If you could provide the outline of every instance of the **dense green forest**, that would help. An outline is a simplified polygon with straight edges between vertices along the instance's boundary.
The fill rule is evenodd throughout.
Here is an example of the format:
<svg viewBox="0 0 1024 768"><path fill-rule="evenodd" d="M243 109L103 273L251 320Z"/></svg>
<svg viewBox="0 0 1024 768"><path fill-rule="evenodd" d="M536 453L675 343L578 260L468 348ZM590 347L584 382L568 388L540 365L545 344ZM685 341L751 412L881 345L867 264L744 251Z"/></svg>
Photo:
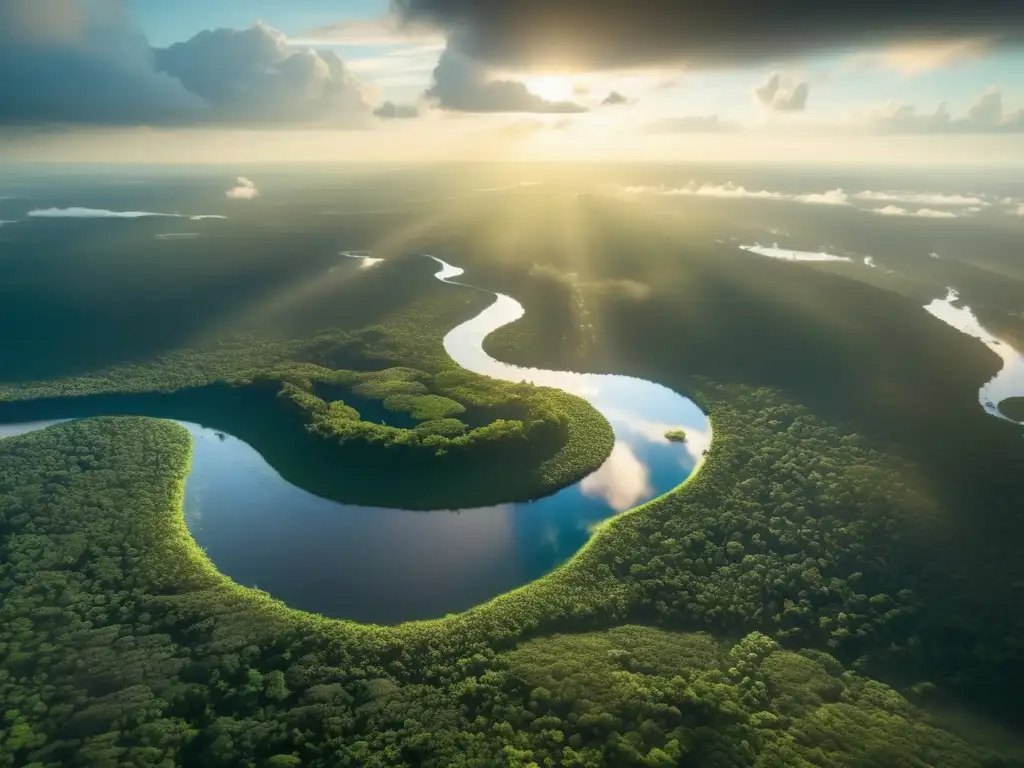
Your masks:
<svg viewBox="0 0 1024 768"><path fill-rule="evenodd" d="M375 299L380 285L404 280L402 269L417 273L423 296L364 327L330 328L308 336L239 335L220 342L175 350L151 362L115 365L88 375L0 386L0 419L5 422L115 414L139 414L193 421L234 434L252 444L287 479L322 496L350 503L423 509L481 506L540 497L572 483L599 467L610 453L615 438L606 420L584 400L557 390L495 381L454 366L440 343L446 329L485 304L487 295L430 282L426 259L403 259L388 267L355 273L342 295ZM406 480L400 484L389 482L396 474Z"/></svg>
<svg viewBox="0 0 1024 768"><path fill-rule="evenodd" d="M820 475L819 462L842 433L855 433L868 453L898 463L891 482L867 481L872 490L887 496L894 487L908 495L868 524L899 526L877 540L858 528L843 549L852 554L868 541L871 545L849 561L850 572L885 573L890 597L907 587L919 599L905 660L892 662L887 671L900 676L908 664L1017 727L1024 713L1014 682L1024 671L1024 622L1018 610L1024 576L1021 460L1024 454L1019 428L987 416L977 404L978 387L998 370L999 360L976 341L933 320L905 297L810 268L712 248L694 248L679 230L636 220L597 200L588 204L603 214L586 216L593 229L587 259L554 246L543 269L516 267L516 254L527 242L510 249L494 247L479 254L479 268L499 279L517 273L526 317L488 338L486 349L509 362L545 365L564 358L581 370L627 370L683 391L699 391L694 377L702 375L728 389L753 386L768 389L829 426L830 433L793 433L793 448L765 451L746 435L745 452L778 491L758 494L738 483L733 490L746 498L734 514L743 527L771 511L764 502L782 498L789 466L801 485ZM815 514L818 497L800 492L777 518L794 522L803 514ZM897 649L886 636L848 628L851 638L866 638L865 647ZM711 406L717 444L733 439L717 403ZM787 536L792 558L819 552ZM617 258L616 253L634 252L632 243L643 243L643 258ZM623 291L618 283L627 277L647 290ZM561 319L545 306L563 307ZM684 499L696 502L698 491L687 492Z"/></svg>
<svg viewBox="0 0 1024 768"><path fill-rule="evenodd" d="M10 766L110 765L509 766L828 765L832 766L1023 765L1012 742L977 744L978 735L927 713L936 688L907 670L911 701L865 675L879 655L913 665L921 597L892 582L881 563L856 562L906 525L885 460L766 393L709 392L723 438L689 490L606 524L582 553L548 577L464 614L391 628L366 627L300 613L218 575L185 528L180 503L191 450L188 434L174 423L138 418L101 418L68 423L0 443L0 661L0 692L6 708L0 760ZM792 445L814 433L825 447L812 478L767 482L747 449L793 451L793 468L805 457ZM639 621L707 627L723 638L626 626L594 633L593 628ZM809 491L817 494L814 506L792 520L778 515Z"/></svg>
<svg viewBox="0 0 1024 768"><path fill-rule="evenodd" d="M483 203L464 198L436 222L380 249L389 260L370 270L336 262L337 231L321 224L293 242L294 262L277 258L298 225L280 226L281 239L229 233L141 263L104 240L86 241L74 260L55 248L18 262L3 289L0 316L16 333L0 365L2 420L121 412L195 420L230 431L253 445L288 479L329 497L340 466L359 467L368 496L382 491L374 444L410 449L403 466L459 466L484 446L457 447L494 421L559 424L555 441L538 431L516 480L536 489L565 482L607 453L607 425L576 398L504 387L454 371L439 342L445 331L483 307L487 295L434 282L431 262L398 255L427 249L465 268L470 283L510 294L525 304L525 318L487 339L492 355L518 364L643 376L693 397L711 416L716 438L701 471L682 489L605 523L577 556L547 577L460 615L387 629L301 614L218 575L183 526L180 495L189 455L188 434L171 423L135 418L89 419L0 443L0 766L396 766L1014 766L1022 763L1024 619L1019 610L1024 569L1020 430L981 412L976 391L999 364L980 344L928 317L919 307L935 287L874 272L852 281L843 269L772 262L714 242L723 224L696 213L679 221L639 217L595 196L557 197L541 189ZM403 217L354 222L352 246L371 245ZM980 269L939 263L936 279L972 277L975 290L988 286ZM492 487L438 483L437 493ZM337 442L359 431L352 454Z"/></svg>

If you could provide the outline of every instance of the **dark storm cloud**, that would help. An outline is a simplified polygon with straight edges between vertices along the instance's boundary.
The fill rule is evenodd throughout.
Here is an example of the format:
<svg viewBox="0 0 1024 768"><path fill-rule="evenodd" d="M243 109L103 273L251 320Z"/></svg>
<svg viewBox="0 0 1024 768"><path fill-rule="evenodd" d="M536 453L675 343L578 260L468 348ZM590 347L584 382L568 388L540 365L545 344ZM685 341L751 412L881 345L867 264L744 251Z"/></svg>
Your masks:
<svg viewBox="0 0 1024 768"><path fill-rule="evenodd" d="M334 53L294 50L280 33L261 23L247 30L220 29L206 32L165 49L152 49L141 31L133 24L123 0L0 0L0 124L88 123L105 124L327 123L340 126L366 124L371 114L360 85Z"/></svg>
<svg viewBox="0 0 1024 768"><path fill-rule="evenodd" d="M794 83L787 81L782 74L776 72L769 76L765 82L754 89L754 95L761 104L771 110L788 112L805 110L809 91L809 84L805 82Z"/></svg>
<svg viewBox="0 0 1024 768"><path fill-rule="evenodd" d="M412 105L402 105L396 104L390 101L385 101L376 108L373 112L374 116L383 119L411 119L419 116L419 112L418 108Z"/></svg>
<svg viewBox="0 0 1024 768"><path fill-rule="evenodd" d="M930 0L860 0L856 2L823 2L819 0L633 0L625 2L607 0L394 0L395 9L407 22L430 23L459 32L459 48L477 59L494 63L572 65L580 67L620 67L675 61L697 66L762 61L836 47L903 40L946 39L981 35L1006 42L1024 39L1024 3L1019 0Z"/></svg>
<svg viewBox="0 0 1024 768"><path fill-rule="evenodd" d="M524 84L516 80L491 79L486 69L477 62L454 49L450 43L439 59L433 74L433 86L424 93L426 98L433 101L442 109L466 112L491 113L510 112L533 113L577 113L587 111L585 107L572 102L558 102L548 101L530 92Z"/></svg>

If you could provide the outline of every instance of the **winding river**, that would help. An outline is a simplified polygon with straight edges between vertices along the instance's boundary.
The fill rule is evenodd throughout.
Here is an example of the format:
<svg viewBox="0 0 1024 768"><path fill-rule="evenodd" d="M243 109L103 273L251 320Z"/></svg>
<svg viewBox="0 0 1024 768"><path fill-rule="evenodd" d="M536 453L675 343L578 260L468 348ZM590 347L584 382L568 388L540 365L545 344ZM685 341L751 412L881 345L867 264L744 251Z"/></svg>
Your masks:
<svg viewBox="0 0 1024 768"><path fill-rule="evenodd" d="M997 338L983 326L969 306L956 306L960 299L959 293L954 288L948 288L945 298L935 299L924 307L930 314L958 330L982 342L1000 358L1003 366L998 373L979 389L979 401L985 412L997 418L1017 424L1024 424L1004 414L999 407L1000 403L1011 398L1024 397L1024 356L1008 343Z"/></svg>
<svg viewBox="0 0 1024 768"><path fill-rule="evenodd" d="M293 607L335 617L382 624L437 617L466 609L545 575L580 549L600 522L673 489L697 470L712 438L708 417L691 401L658 384L626 376L586 374L517 367L493 359L482 349L485 336L524 315L523 306L508 296L496 294L493 304L446 334L444 348L454 361L470 371L508 381L525 381L570 391L590 401L610 422L617 438L610 456L600 468L576 484L540 500L481 508L427 512L340 504L316 496L283 480L251 446L230 435L188 422L179 422L193 435L193 464L186 486L184 510L189 530L219 570L237 582L264 590ZM455 280L464 271L435 258L440 268L435 277L462 290L473 288ZM0 436L24 433L56 422L36 422L0 426ZM686 430L686 443L669 442L664 433L677 427Z"/></svg>

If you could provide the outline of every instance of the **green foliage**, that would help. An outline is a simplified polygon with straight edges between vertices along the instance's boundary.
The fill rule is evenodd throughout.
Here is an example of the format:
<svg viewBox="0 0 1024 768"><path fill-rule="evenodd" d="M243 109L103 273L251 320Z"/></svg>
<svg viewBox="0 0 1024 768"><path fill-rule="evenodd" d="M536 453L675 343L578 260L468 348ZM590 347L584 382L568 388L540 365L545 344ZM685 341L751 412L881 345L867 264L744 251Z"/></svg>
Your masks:
<svg viewBox="0 0 1024 768"><path fill-rule="evenodd" d="M610 452L615 438L606 419L585 401L557 390L492 380L455 367L450 360L434 361L420 354L437 372L401 366L370 372L331 368L308 361L285 360L258 367L234 367L239 362L230 356L221 366L208 369L180 361L192 375L191 386L180 389L183 379L162 379L171 372L162 361L85 380L53 383L52 390L77 392L73 397L25 399L26 395L51 393L45 385L0 391L0 418L11 421L116 413L134 413L198 421L246 438L288 479L316 493L348 502L424 509L478 506L540 497L575 482L601 465ZM398 473L407 478L407 484L379 483L380 478ZM401 334L391 328L377 331L382 341ZM284 435L301 429L305 439L283 440ZM386 423L397 414L409 422L403 425ZM481 480L472 484L461 482L469 472ZM306 356L297 348L281 354ZM461 416L478 424L472 427L454 416Z"/></svg>
<svg viewBox="0 0 1024 768"><path fill-rule="evenodd" d="M358 374L354 372L347 375L347 380L351 383L353 391L360 396L382 400L392 395L416 395L428 393L428 389L421 379L425 375L417 370L405 368L390 368L384 371Z"/></svg>
<svg viewBox="0 0 1024 768"><path fill-rule="evenodd" d="M686 442L686 432L682 429L672 429L665 432L666 439L675 442Z"/></svg>
<svg viewBox="0 0 1024 768"><path fill-rule="evenodd" d="M841 508L817 496L832 537L819 539L818 576L780 540L744 527L742 539L758 560L735 562L725 553L736 485L767 508L788 502L760 495L741 468L751 460L732 452L748 441L730 442L727 425L756 436L756 420L731 413L723 398L716 409L717 441L702 472L684 490L607 523L577 557L547 577L461 615L394 628L364 627L292 611L260 592L235 586L216 572L188 534L180 508L189 458L188 433L170 422L132 418L80 420L0 443L0 696L10 711L1 752L8 765L66 765L132 761L136 765L191 765L413 766L568 765L583 766L720 765L1021 765L1009 752L1001 763L942 729L890 688L850 672L825 652L785 650L756 627L773 628L787 646L831 643L815 617L833 617L843 627L872 621L892 638L908 599L864 601L853 588L839 586L849 540L837 534L842 519L883 513L882 497L862 513L845 496ZM542 637L501 654L524 639L564 629L616 623L651 609L711 627L747 629L745 639L728 649L708 634L681 634L625 625L603 633ZM772 617L766 606L807 599L806 618ZM848 445L833 460L838 484L862 456ZM839 634L835 654L853 657L877 646ZM769 411L764 434L789 435L776 422L784 411L755 397L758 411ZM691 521L693 495L703 499L707 511ZM747 571L758 576L759 591L744 589ZM863 571L850 585L880 578ZM696 566L694 542L700 542L703 567Z"/></svg>
<svg viewBox="0 0 1024 768"><path fill-rule="evenodd" d="M449 418L425 421L415 427L415 431L420 434L427 435L439 435L445 437L456 437L465 433L466 429L466 425L457 419Z"/></svg>
<svg viewBox="0 0 1024 768"><path fill-rule="evenodd" d="M383 402L384 407L390 411L405 412L410 414L412 418L418 421L443 419L456 416L466 411L462 404L449 398L434 394L419 395L409 394L394 394L385 398Z"/></svg>
<svg viewBox="0 0 1024 768"><path fill-rule="evenodd" d="M528 746L537 764L571 765L583 754L591 755L592 765L716 765L925 766L929 765L974 766L993 756L944 731L931 718L884 685L784 650L760 633L748 635L730 649L708 636L671 633L644 627L627 626L600 633L556 636L532 640L495 660L506 676L482 680L473 694L484 723L497 718L516 725L509 738L515 746ZM542 737L553 730L562 736L555 741ZM800 696L800 707L794 707L793 696Z"/></svg>
<svg viewBox="0 0 1024 768"><path fill-rule="evenodd" d="M697 394L714 421L715 441L699 474L684 488L602 525L584 551L545 578L458 616L394 628L362 627L298 613L220 577L188 535L179 512L188 451L184 432L153 420L101 420L64 426L0 445L0 766L126 765L521 766L1015 766L1020 753L989 754L948 733L869 672L915 692L964 691L1011 716L1020 711L1019 685L1024 633L1010 561L1019 557L1019 493L1012 474L1020 435L989 419L976 426L974 394L988 354L896 297L851 289L843 281L752 258L739 272L718 254L658 247L635 232L598 230L593 240L621 253L588 259L589 282L549 279L534 302L507 286L515 271L484 255L478 267L527 304L527 317L488 340L501 358L548 366L627 371ZM14 364L3 399L174 391L232 384L239 399L265 385L287 424L322 425L310 443L378 459L385 449L434 470L530 445L549 449L525 454L518 492L556 486L607 455L609 432L578 399L551 392L519 393L451 368L440 344L443 332L481 307L485 296L428 283L425 269L367 323L370 302L352 301L348 321L307 322L302 334L237 333L200 348L170 346L158 356L116 354L30 382ZM363 422L362 402L430 394L465 406L460 419L430 420L411 429ZM31 327L13 338L15 358L47 350L47 367L93 347L62 327L56 354ZM630 259L628 276L654 288L649 298L616 300L596 289L624 269L621 255L642 244L644 259ZM639 620L711 634L682 634L619 626L607 632L557 636ZM950 451L948 434L986 450ZM526 234L547 247L555 240L537 224ZM894 440L925 468L893 458ZM369 271L358 287L400 274ZM509 409L481 423L475 410ZM391 296L397 286L381 282L373 296ZM693 380L694 370L728 386ZM743 638L729 648L713 637Z"/></svg>
<svg viewBox="0 0 1024 768"><path fill-rule="evenodd" d="M894 617L883 631L859 609L818 616L822 590L832 593L828 578L802 596L762 610L773 633L776 614L795 625L817 620L837 644L871 649L872 664L888 653L888 663L869 668L904 683L926 678L1015 725L1024 722L1024 700L1015 681L1024 679L1024 624L1019 609L1024 572L1021 554L1024 444L1018 428L986 415L977 403L978 387L997 372L1000 361L978 342L938 321L921 309L953 280L990 329L1008 332L1006 309L1019 310L1019 293L1007 279L1015 249L1003 242L984 257L1003 263L1002 284L972 255L973 264L921 259L922 250L909 242L935 233L845 231L846 248L859 253L884 252L897 276L851 264L795 265L739 252L734 243L779 226L777 212L744 207L740 216L724 221L721 207L687 200L685 214L675 201L664 201L679 217L638 215L595 195L575 209L587 241L557 245L558 216L534 217L527 242L509 250L484 238L472 248L461 248L459 264L480 284L484 274L524 304L525 316L488 337L484 348L501 360L521 365L636 375L685 393L699 392L707 409L720 407L693 379L700 376L732 390L769 388L773 401L800 407L807 429L768 440L768 424L749 430L730 414L716 414L714 457L748 449L749 469L728 461L746 487L722 511L702 513L700 519L732 517L738 529L749 515L775 529L771 539L761 530L759 546L743 541L745 555L761 559L760 545L794 561L816 560L835 534L864 545L861 569L851 562L843 568L858 581L835 574L869 602L877 594L893 599L892 610L905 610L899 592L911 589L915 613ZM844 492L854 498L850 520L833 533L827 518L845 504L828 491L823 508L811 486L834 486L837 439L856 444L864 475ZM697 553L655 566L678 585L667 594L682 594L685 579L714 577L717 563ZM726 582L744 567L741 560L698 601L698 614L718 627L724 618L706 604L734 604L737 594L758 589ZM619 297L601 287L625 276L649 287L646 298ZM792 230L808 236L822 224L795 212ZM544 252L544 270L521 262L519 252ZM679 520L718 497L700 495L699 503L679 507ZM725 450L719 443L727 431L748 442ZM827 229L833 246L844 225L830 219ZM816 459L820 447L830 454L825 468ZM873 506L879 506L884 525L870 519ZM952 449L950 435L970 450ZM803 481L816 472L825 485ZM673 523L669 538L688 525ZM865 279L899 292L863 285ZM889 648L894 629L904 637ZM772 482L778 466L786 477Z"/></svg>

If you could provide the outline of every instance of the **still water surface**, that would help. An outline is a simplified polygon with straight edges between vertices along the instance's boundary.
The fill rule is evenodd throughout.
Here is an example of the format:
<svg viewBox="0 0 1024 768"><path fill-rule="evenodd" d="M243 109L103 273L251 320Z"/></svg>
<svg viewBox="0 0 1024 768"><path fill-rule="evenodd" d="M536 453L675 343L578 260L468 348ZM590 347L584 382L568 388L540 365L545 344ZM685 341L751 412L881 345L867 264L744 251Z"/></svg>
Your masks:
<svg viewBox="0 0 1024 768"><path fill-rule="evenodd" d="M436 617L465 609L544 575L579 550L599 522L674 488L696 470L712 437L707 418L693 402L662 386L626 376L583 374L522 368L495 361L482 350L486 335L523 315L522 305L500 293L488 308L451 331L443 341L451 358L469 370L503 380L528 381L569 391L586 398L609 419L617 438L611 455L599 469L576 484L538 501L482 508L429 512L347 505L320 498L284 481L251 446L236 438L193 423L180 422L193 436L195 458L186 486L185 519L194 537L220 571L242 585L258 587L293 607L335 617L382 624ZM0 435L29 431L52 421L0 427ZM438 278L448 282L463 271L440 261ZM666 430L682 427L689 437L684 445L666 440Z"/></svg>

